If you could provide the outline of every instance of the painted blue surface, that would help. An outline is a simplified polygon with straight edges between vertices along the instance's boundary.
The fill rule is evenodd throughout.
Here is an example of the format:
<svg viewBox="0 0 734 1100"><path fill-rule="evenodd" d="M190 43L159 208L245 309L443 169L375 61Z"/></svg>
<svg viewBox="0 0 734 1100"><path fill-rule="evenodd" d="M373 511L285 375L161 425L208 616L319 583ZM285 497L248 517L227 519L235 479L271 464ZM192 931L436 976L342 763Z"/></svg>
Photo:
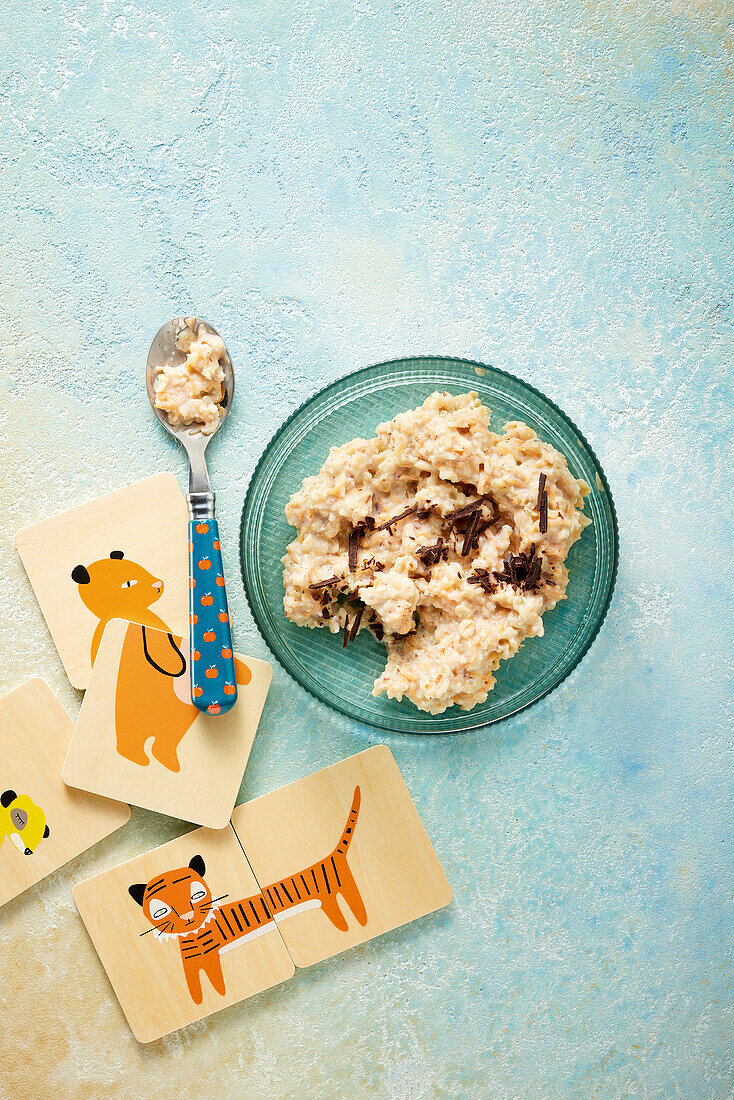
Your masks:
<svg viewBox="0 0 734 1100"><path fill-rule="evenodd" d="M237 372L236 406L210 450L236 649L266 658L236 580L239 509L256 458L281 420L320 385L360 365L411 354L448 354L488 361L530 380L564 408L591 441L609 477L620 517L621 561L616 595L602 634L573 676L537 707L483 733L426 741L388 738L456 893L451 909L297 976L293 982L144 1051L133 1043L71 904L71 884L185 828L138 810L127 830L39 886L0 918L2 997L0 1066L22 1069L26 1096L153 1096L211 1081L220 1097L682 1098L723 1100L732 1095L732 876L731 575L732 89L726 3L689 0L514 3L242 2L29 0L6 10L0 28L0 79L2 379L5 436L2 601L6 616L2 688L44 674L74 712L77 707L10 541L15 527L159 469L184 471L181 456L148 410L142 374L149 341L163 320L195 310L224 334ZM255 796L374 742L374 735L324 710L278 668L241 794Z"/></svg>

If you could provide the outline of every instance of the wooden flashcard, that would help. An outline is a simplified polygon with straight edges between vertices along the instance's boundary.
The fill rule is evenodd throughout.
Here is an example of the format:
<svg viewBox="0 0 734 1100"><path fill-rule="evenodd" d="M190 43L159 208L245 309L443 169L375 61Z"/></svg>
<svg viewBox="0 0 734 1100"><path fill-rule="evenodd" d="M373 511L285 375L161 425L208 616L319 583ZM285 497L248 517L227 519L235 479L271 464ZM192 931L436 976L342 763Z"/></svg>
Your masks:
<svg viewBox="0 0 734 1100"><path fill-rule="evenodd" d="M305 967L449 904L452 893L390 751L379 745L235 809L231 826L222 831L198 830L75 887L74 899L137 1039L145 1043L290 977L296 965Z"/></svg>
<svg viewBox="0 0 734 1100"><path fill-rule="evenodd" d="M187 506L174 475L164 472L23 529L16 534L16 545L71 683L78 689L86 688L105 625L115 617L184 635L188 629Z"/></svg>
<svg viewBox="0 0 734 1100"><path fill-rule="evenodd" d="M94 793L123 798L133 804L220 830L228 825L271 681L272 669L266 662L234 654L239 696L233 708L223 716L204 715L190 702L189 639L121 620L112 620L105 629L62 773L65 783Z"/></svg>
<svg viewBox="0 0 734 1100"><path fill-rule="evenodd" d="M33 678L0 700L0 905L4 904L116 830L128 820L130 812L128 805L66 788L61 778L61 766L73 728L72 721L45 681Z"/></svg>
<svg viewBox="0 0 734 1100"><path fill-rule="evenodd" d="M292 977L294 967L231 826L221 831L197 830L75 886L73 897L135 1037L144 1044Z"/></svg>
<svg viewBox="0 0 734 1100"><path fill-rule="evenodd" d="M307 967L449 904L452 892L390 750L385 746L376 746L236 808L231 820L296 967Z"/></svg>

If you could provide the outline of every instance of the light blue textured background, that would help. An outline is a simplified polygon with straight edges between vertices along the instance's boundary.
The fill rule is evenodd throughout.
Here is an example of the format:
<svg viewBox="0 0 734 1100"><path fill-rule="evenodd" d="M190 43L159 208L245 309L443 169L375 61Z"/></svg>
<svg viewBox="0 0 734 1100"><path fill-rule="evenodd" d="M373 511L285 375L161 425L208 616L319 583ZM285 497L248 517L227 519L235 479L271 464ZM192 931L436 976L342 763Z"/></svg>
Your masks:
<svg viewBox="0 0 734 1100"><path fill-rule="evenodd" d="M0 913L0 1094L12 1098L136 1096L471 1098L728 1098L733 1094L731 661L731 441L732 43L725 0L642 0L638 3L316 0L217 3L185 0L28 1L8 3L0 16L2 405L4 438L2 551L3 691L40 672L75 714L80 700L68 685L11 542L16 527L160 469L185 469L148 410L141 375L148 342L161 321L195 309L226 335L238 373L236 413L211 450L237 648L267 657L238 584L237 525L248 476L273 430L314 389L356 367L402 355L442 352L491 362L532 381L562 406L589 437L608 475L619 512L622 553L617 593L601 635L574 675L539 706L486 732L435 741L388 738L456 893L451 909L296 976L293 982L143 1050L132 1040L70 899L72 883L184 830L181 824L136 810L129 828L46 881ZM371 744L375 736L324 710L278 669L241 795L254 796Z"/></svg>

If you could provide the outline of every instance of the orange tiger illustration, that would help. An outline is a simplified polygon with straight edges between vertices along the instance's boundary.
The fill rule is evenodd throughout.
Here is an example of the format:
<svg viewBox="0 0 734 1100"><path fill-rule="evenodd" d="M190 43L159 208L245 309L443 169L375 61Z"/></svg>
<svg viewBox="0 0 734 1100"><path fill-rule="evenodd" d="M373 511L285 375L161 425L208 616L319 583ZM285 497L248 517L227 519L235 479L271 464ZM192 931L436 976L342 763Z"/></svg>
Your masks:
<svg viewBox="0 0 734 1100"><path fill-rule="evenodd" d="M365 906L347 861L347 856L359 813L362 793L357 785L348 818L338 843L326 858L291 876L265 887L263 891L239 901L220 904L227 895L214 897L204 878L206 867L201 855L193 855L188 867L171 870L144 883L135 883L127 889L153 926L141 935L153 932L157 940L178 939L185 978L190 995L196 1004L202 1004L201 973L205 974L216 992L224 996L225 984L220 957L224 953L275 928L275 924L300 911L319 906L337 930L347 931L348 926L336 900L340 894L361 926L368 922Z"/></svg>

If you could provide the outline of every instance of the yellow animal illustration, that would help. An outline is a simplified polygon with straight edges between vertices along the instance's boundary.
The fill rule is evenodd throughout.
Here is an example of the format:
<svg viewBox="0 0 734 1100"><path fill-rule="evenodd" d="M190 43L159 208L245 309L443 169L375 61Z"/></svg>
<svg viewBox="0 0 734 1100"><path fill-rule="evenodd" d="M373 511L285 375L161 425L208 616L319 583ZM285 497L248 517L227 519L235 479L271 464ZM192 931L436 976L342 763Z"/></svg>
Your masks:
<svg viewBox="0 0 734 1100"><path fill-rule="evenodd" d="M77 565L71 573L83 602L100 620L93 636L90 660L94 662L104 628L111 619L131 620L124 638L118 669L115 707L116 745L119 755L143 767L150 764L145 744L152 738L151 754L161 765L174 772L179 772L178 746L200 713L190 700L187 671L188 661L181 648L182 638L170 633L166 624L149 608L162 594L163 582L136 563L125 559L122 551L113 551L108 559L102 559L87 566ZM243 686L251 682L251 671L240 659L234 658L237 683Z"/></svg>
<svg viewBox="0 0 734 1100"><path fill-rule="evenodd" d="M0 847L7 835L13 845L21 854L32 855L42 840L48 837L50 832L43 809L25 795L17 795L14 790L9 789L0 794Z"/></svg>

